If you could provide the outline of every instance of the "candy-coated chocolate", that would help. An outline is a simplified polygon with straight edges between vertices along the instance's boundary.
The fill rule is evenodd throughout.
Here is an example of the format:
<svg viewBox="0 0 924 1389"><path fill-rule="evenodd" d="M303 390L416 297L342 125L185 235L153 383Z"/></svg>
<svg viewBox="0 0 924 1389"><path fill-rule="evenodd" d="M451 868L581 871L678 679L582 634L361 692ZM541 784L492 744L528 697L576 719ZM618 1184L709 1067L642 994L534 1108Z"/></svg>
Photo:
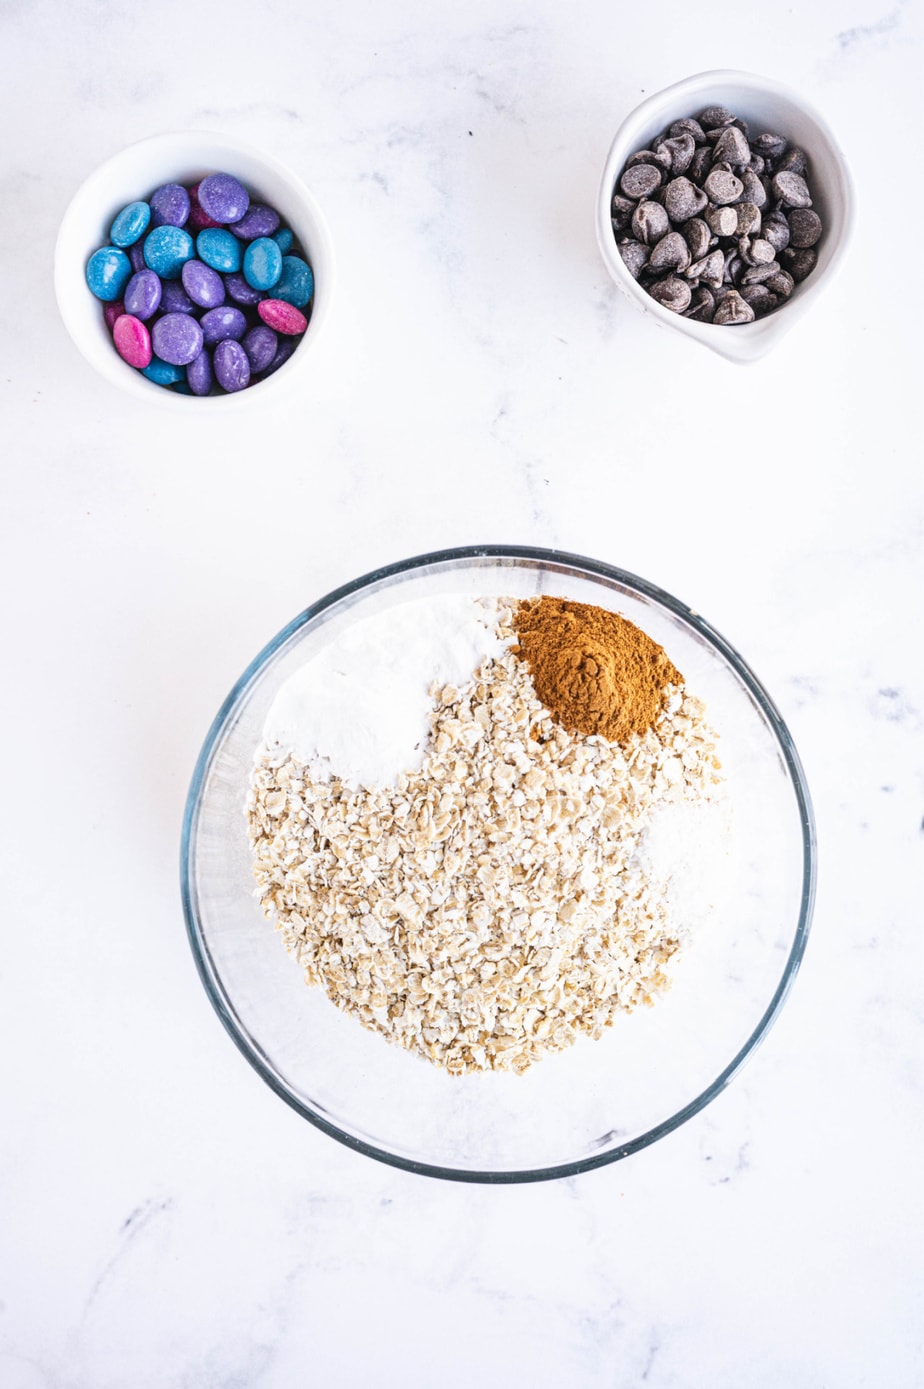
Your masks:
<svg viewBox="0 0 924 1389"><path fill-rule="evenodd" d="M117 300L104 304L104 319L111 333L114 326L116 319L125 312L124 304L121 300Z"/></svg>
<svg viewBox="0 0 924 1389"><path fill-rule="evenodd" d="M273 234L273 238L277 243L283 255L287 254L292 248L294 238L292 231L288 228L282 228Z"/></svg>
<svg viewBox="0 0 924 1389"><path fill-rule="evenodd" d="M313 294L314 283L311 268L303 258L292 255L285 255L282 259L280 276L273 288L272 297L283 300L299 308L303 308L310 300Z"/></svg>
<svg viewBox="0 0 924 1389"><path fill-rule="evenodd" d="M126 287L124 297L125 313L144 321L152 317L160 306L162 298L162 282L155 272L149 269L143 269L132 276Z"/></svg>
<svg viewBox="0 0 924 1389"><path fill-rule="evenodd" d="M247 328L246 319L242 311L232 305L225 305L206 312L201 319L201 328L205 345L211 346L225 339L241 340Z"/></svg>
<svg viewBox="0 0 924 1389"><path fill-rule="evenodd" d="M190 212L190 199L187 191L181 184L169 183L158 188L152 196L150 200L152 226L172 225L178 227L184 227Z"/></svg>
<svg viewBox="0 0 924 1389"><path fill-rule="evenodd" d="M280 224L279 214L271 207L265 204L251 204L247 212L241 220L234 224L230 228L235 236L248 241L261 237L271 236L276 231Z"/></svg>
<svg viewBox="0 0 924 1389"><path fill-rule="evenodd" d="M226 228L207 228L199 232L196 239L196 250L200 259L213 269L221 273L238 272L241 268L243 251L241 244Z"/></svg>
<svg viewBox="0 0 924 1389"><path fill-rule="evenodd" d="M151 335L153 349L156 355L164 361L177 366L187 366L201 352L203 344L203 331L198 322L190 315L179 313L171 313L159 318L152 324Z"/></svg>
<svg viewBox="0 0 924 1389"><path fill-rule="evenodd" d="M136 201L129 204L118 213L110 228L110 240L114 246L125 249L136 243L147 230L152 218L151 208L147 202Z"/></svg>
<svg viewBox="0 0 924 1389"><path fill-rule="evenodd" d="M287 335L295 335L304 333L307 327L307 319L300 309L282 299L269 298L260 302L256 309L260 317L270 328Z"/></svg>
<svg viewBox="0 0 924 1389"><path fill-rule="evenodd" d="M116 247L106 246L98 250L91 255L86 268L86 277L89 288L96 298L104 302L112 302L120 298L132 272L131 261L124 251Z"/></svg>
<svg viewBox="0 0 924 1389"><path fill-rule="evenodd" d="M251 369L247 355L240 343L231 339L226 339L216 346L213 359L213 368L216 380L227 392L235 392L245 388L250 384Z"/></svg>
<svg viewBox="0 0 924 1389"><path fill-rule="evenodd" d="M186 292L194 304L206 309L211 309L224 304L226 295L224 282L220 274L207 264L195 259L184 264L181 274L181 281Z"/></svg>
<svg viewBox="0 0 924 1389"><path fill-rule="evenodd" d="M259 237L250 243L244 250L242 268L245 279L254 288L260 290L270 290L276 285L282 271L283 257L276 242L269 237Z"/></svg>
<svg viewBox="0 0 924 1389"><path fill-rule="evenodd" d="M257 290L248 284L241 272L228 273L223 277L227 296L236 303L246 305L255 305L267 296L265 291Z"/></svg>
<svg viewBox="0 0 924 1389"><path fill-rule="evenodd" d="M142 370L142 375L156 384L163 386L171 385L184 377L185 373L182 367L166 362L155 355L148 366Z"/></svg>
<svg viewBox="0 0 924 1389"><path fill-rule="evenodd" d="M136 242L128 248L128 254L134 272L138 272L147 268L144 256L144 245L143 239Z"/></svg>
<svg viewBox="0 0 924 1389"><path fill-rule="evenodd" d="M222 225L239 222L247 212L250 204L249 194L240 182L231 175L224 173L215 173L201 180L197 192L198 202L206 214Z"/></svg>
<svg viewBox="0 0 924 1389"><path fill-rule="evenodd" d="M199 396L209 395L213 382L213 374L210 351L204 347L197 357L186 368L186 378L192 394Z"/></svg>
<svg viewBox="0 0 924 1389"><path fill-rule="evenodd" d="M183 287L181 280L165 281L162 286L162 296L160 308L162 313L170 313L175 312L192 314L196 311L196 307L192 302Z"/></svg>
<svg viewBox="0 0 924 1389"><path fill-rule="evenodd" d="M192 258L195 253L195 249L192 237L184 229L165 224L150 231L144 241L144 259L147 267L153 270L163 279L169 280L179 278L184 263Z"/></svg>
<svg viewBox="0 0 924 1389"><path fill-rule="evenodd" d="M279 339L274 331L264 324L260 324L247 331L242 340L242 345L248 357L252 371L255 375L267 369L276 354Z"/></svg>
<svg viewBox="0 0 924 1389"><path fill-rule="evenodd" d="M269 377L277 371L294 353L299 342L296 337L278 337L278 346L273 359L270 364L263 372L263 378Z"/></svg>
<svg viewBox="0 0 924 1389"><path fill-rule="evenodd" d="M147 327L140 319L130 314L123 314L116 321L113 328L113 341L118 353L130 366L142 369L148 367L152 359L152 349L151 336Z"/></svg>

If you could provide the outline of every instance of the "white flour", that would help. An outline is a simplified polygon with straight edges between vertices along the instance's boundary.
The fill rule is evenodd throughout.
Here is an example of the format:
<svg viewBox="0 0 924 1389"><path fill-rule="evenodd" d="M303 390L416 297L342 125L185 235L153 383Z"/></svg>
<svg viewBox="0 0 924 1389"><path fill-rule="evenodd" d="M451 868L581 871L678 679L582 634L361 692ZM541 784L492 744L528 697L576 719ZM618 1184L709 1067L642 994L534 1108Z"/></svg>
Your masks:
<svg viewBox="0 0 924 1389"><path fill-rule="evenodd" d="M505 645L495 633L496 603L455 595L413 600L353 623L281 687L265 721L265 745L287 748L319 775L336 775L353 788L393 785L399 773L421 767L431 705L429 690L433 682L460 686L470 679L483 657L497 655Z"/></svg>

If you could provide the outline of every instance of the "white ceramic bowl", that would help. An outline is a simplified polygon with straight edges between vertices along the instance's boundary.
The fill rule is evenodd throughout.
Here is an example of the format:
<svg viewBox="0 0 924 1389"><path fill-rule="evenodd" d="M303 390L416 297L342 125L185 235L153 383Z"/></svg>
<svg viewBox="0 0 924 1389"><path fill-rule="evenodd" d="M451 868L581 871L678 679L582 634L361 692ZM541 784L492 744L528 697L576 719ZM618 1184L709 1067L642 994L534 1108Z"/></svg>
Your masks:
<svg viewBox="0 0 924 1389"><path fill-rule="evenodd" d="M109 381L141 399L185 410L222 410L274 399L303 379L329 311L334 279L334 259L331 237L317 202L299 177L273 157L227 135L204 132L177 132L153 136L126 148L97 168L77 190L62 220L55 251L55 288L59 309L69 333L86 359ZM109 227L118 211L132 200L145 199L163 182L194 183L207 174L220 171L234 174L254 197L275 207L304 250L314 273L315 287L308 327L294 354L270 377L238 393L201 397L182 395L151 382L118 356L104 321L103 307L86 286L85 268L91 253L108 242Z"/></svg>
<svg viewBox="0 0 924 1389"><path fill-rule="evenodd" d="M627 297L653 320L689 336L735 363L751 363L767 353L813 304L840 265L851 234L854 215L854 195L846 161L826 123L812 108L792 91L772 79L734 70L717 70L694 75L646 99L627 117L615 135L605 166L597 202L596 227L600 251L613 279ZM697 115L705 106L723 104L747 121L757 134L764 130L778 132L809 155L809 179L814 206L824 223L815 270L795 288L790 300L781 308L751 323L737 326L705 324L689 320L660 305L633 279L620 257L611 222L611 202L616 183L627 160L675 120Z"/></svg>

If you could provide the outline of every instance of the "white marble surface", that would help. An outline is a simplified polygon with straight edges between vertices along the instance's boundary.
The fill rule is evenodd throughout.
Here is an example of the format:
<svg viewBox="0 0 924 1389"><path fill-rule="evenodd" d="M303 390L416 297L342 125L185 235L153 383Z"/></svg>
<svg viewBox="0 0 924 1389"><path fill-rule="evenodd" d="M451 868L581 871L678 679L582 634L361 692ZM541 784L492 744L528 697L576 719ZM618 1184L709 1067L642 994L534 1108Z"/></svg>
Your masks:
<svg viewBox="0 0 924 1389"><path fill-rule="evenodd" d="M920 180L907 182L921 120L921 7L906 0L642 6L479 0L457 7L422 0L131 5L125 0L9 0L0 8L2 545L6 767L2 813L0 1384L5 1389L164 1389L292 1385L698 1389L908 1389L921 1383L921 865L924 809L919 304L913 263L881 256L876 210L887 188L906 228L921 220ZM742 1076L703 1114L637 1157L582 1177L527 1188L476 1188L417 1178L354 1154L300 1120L259 1081L226 1037L202 992L185 937L177 886L178 832L191 766L220 700L259 646L309 601L374 566L438 547L492 541L565 547L637 572L694 605L743 652L776 699L801 751L814 797L820 837L819 901L806 961L782 1017ZM57 318L50 273L56 227L75 186L107 155L150 132L185 127L229 131L271 150L302 173L327 212L339 257L338 301L307 392L281 419L245 413L227 431L123 398L80 359ZM592 233L596 185L615 126L642 94L715 65L761 70L809 94L839 136L856 178L860 222L841 278L771 357L750 369L731 366L636 315L607 278Z"/></svg>

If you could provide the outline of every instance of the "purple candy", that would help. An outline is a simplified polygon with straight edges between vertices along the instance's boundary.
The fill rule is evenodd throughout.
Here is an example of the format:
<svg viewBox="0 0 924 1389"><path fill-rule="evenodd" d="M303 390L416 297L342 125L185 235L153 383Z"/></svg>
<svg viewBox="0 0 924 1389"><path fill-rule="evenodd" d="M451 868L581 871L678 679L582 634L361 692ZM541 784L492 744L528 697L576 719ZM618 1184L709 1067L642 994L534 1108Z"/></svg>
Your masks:
<svg viewBox="0 0 924 1389"><path fill-rule="evenodd" d="M125 313L143 321L151 318L161 304L162 296L162 283L154 271L147 268L134 274L129 281L124 294Z"/></svg>
<svg viewBox="0 0 924 1389"><path fill-rule="evenodd" d="M187 367L186 375L188 384L193 394L199 396L204 396L209 394L213 381L213 375L211 357L208 349L204 348L199 354Z"/></svg>
<svg viewBox="0 0 924 1389"><path fill-rule="evenodd" d="M111 333L117 319L124 314L125 310L121 300L104 303L104 316L107 326Z"/></svg>
<svg viewBox="0 0 924 1389"><path fill-rule="evenodd" d="M139 272L147 268L144 258L143 247L143 240L139 240L129 247L127 253L131 262L134 272Z"/></svg>
<svg viewBox="0 0 924 1389"><path fill-rule="evenodd" d="M262 204L251 204L246 214L230 228L235 236L248 240L269 236L277 230L280 224L279 214L272 207Z"/></svg>
<svg viewBox="0 0 924 1389"><path fill-rule="evenodd" d="M247 213L250 203L249 196L246 190L237 179L227 173L217 173L208 176L201 181L198 187L198 201L203 211L215 221L221 224L231 224L239 222Z"/></svg>
<svg viewBox="0 0 924 1389"><path fill-rule="evenodd" d="M181 272L181 278L184 289L194 304L206 309L212 309L225 303L225 287L220 274L209 266L197 259L185 263Z"/></svg>
<svg viewBox="0 0 924 1389"><path fill-rule="evenodd" d="M190 214L190 200L187 190L179 184L169 183L158 188L150 199L151 215L151 228L163 225L184 226Z"/></svg>
<svg viewBox="0 0 924 1389"><path fill-rule="evenodd" d="M180 313L191 314L195 312L195 306L186 293L180 280L163 281L162 290L161 309L163 313Z"/></svg>
<svg viewBox="0 0 924 1389"><path fill-rule="evenodd" d="M198 356L203 346L203 331L198 322L188 314L174 312L157 319L152 326L151 337L154 353L165 362L178 366L186 366Z"/></svg>
<svg viewBox="0 0 924 1389"><path fill-rule="evenodd" d="M263 373L264 379L272 375L292 356L298 345L299 339L292 337L279 337L275 356Z"/></svg>
<svg viewBox="0 0 924 1389"><path fill-rule="evenodd" d="M255 289L247 283L242 273L238 272L232 272L224 276L225 287L228 297L238 304L251 305L257 304L266 296L266 292Z"/></svg>
<svg viewBox="0 0 924 1389"><path fill-rule="evenodd" d="M252 371L258 373L264 371L271 363L276 353L278 345L278 339L276 333L265 325L261 324L249 330L242 339L242 345L248 357Z"/></svg>
<svg viewBox="0 0 924 1389"><path fill-rule="evenodd" d="M241 310L232 306L225 305L208 311L202 316L201 323L204 345L211 346L227 339L241 340L247 327L245 316Z"/></svg>
<svg viewBox="0 0 924 1389"><path fill-rule="evenodd" d="M243 389L249 385L251 372L250 363L246 353L240 343L229 338L220 342L215 349L213 363L215 376L219 384L228 392L234 392Z"/></svg>

